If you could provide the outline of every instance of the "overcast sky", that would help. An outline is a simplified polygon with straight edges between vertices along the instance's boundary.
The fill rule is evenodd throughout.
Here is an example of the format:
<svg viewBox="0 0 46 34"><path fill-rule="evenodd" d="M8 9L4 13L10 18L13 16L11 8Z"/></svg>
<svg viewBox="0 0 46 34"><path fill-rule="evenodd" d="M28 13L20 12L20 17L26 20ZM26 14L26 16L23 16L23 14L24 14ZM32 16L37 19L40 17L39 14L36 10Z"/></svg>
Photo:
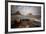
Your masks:
<svg viewBox="0 0 46 34"><path fill-rule="evenodd" d="M37 7L31 6L21 6L13 5L11 6L12 8L12 13L16 13L16 11L19 11L21 14L26 15L29 13L32 13L32 15L40 15L41 9L41 7Z"/></svg>

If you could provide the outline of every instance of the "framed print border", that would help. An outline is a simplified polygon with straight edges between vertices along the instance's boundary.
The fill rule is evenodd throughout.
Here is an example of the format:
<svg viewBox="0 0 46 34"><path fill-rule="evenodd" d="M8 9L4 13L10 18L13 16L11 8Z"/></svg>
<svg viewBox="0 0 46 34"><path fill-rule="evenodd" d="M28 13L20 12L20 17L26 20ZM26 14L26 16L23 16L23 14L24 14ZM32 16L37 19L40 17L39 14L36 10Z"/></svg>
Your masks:
<svg viewBox="0 0 46 34"><path fill-rule="evenodd" d="M41 2L32 2L20 1L5 1L5 33L17 33L28 32L36 32L41 31L45 31L45 3ZM43 14L44 18L43 16L43 23L44 21L43 26L43 30L35 30L29 31L31 30L27 31L20 31L14 32L16 31L12 32L8 32L8 2L19 3L23 3L34 4L43 4L43 12L44 10Z"/></svg>

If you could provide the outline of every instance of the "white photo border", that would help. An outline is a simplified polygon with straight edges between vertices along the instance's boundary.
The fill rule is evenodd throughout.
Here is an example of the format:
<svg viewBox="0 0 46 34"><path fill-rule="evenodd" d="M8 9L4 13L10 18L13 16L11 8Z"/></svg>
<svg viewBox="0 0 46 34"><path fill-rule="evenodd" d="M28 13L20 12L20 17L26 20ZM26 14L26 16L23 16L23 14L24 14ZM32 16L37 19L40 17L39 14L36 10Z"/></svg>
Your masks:
<svg viewBox="0 0 46 34"><path fill-rule="evenodd" d="M34 4L22 3L18 3L14 2L16 3L8 2L8 32L12 32L16 31L14 32L21 31L27 31L38 30L43 30L43 4ZM11 5L17 5L28 6L41 6L41 17L42 15L41 20L41 27L31 28L15 28L11 29Z"/></svg>

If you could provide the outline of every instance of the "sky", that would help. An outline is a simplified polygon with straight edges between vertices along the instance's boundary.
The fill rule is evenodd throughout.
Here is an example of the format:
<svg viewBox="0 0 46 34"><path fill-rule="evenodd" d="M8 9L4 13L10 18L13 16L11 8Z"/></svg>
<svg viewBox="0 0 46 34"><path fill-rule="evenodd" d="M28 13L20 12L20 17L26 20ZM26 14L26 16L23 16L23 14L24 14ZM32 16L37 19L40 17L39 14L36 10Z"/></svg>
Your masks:
<svg viewBox="0 0 46 34"><path fill-rule="evenodd" d="M32 15L40 15L41 11L41 7L37 6L24 6L18 5L20 6L16 5L13 5L11 6L12 10L11 8L12 12L12 13L16 13L16 11L19 11L22 15L26 15L30 13L32 13Z"/></svg>

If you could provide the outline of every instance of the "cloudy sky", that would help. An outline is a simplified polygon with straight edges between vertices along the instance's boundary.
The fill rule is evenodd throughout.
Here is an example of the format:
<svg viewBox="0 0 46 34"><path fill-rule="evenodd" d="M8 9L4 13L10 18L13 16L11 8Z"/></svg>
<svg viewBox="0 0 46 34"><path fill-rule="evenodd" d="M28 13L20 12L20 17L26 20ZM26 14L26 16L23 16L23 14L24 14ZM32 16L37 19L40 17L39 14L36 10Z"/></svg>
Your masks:
<svg viewBox="0 0 46 34"><path fill-rule="evenodd" d="M12 13L16 13L16 11L19 11L21 14L26 15L29 13L32 13L32 15L40 15L41 9L41 7L33 6L21 6L13 5L11 6L12 10L11 8L12 12Z"/></svg>

